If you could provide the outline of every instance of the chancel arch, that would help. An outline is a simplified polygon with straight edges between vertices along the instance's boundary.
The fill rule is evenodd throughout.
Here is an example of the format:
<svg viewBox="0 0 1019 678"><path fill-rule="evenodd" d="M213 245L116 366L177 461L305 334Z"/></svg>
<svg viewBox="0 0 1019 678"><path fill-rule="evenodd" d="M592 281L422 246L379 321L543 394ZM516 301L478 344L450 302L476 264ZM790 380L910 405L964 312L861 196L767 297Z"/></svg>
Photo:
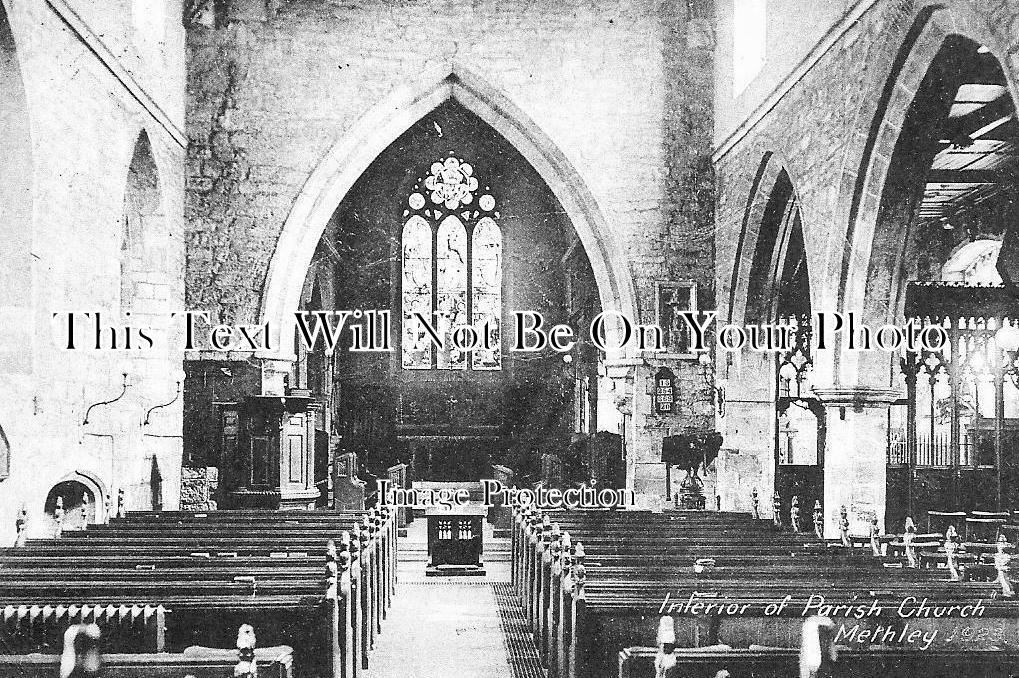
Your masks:
<svg viewBox="0 0 1019 678"><path fill-rule="evenodd" d="M512 325L514 310L541 313L546 324L563 323L585 329L601 306L594 272L568 214L540 173L498 130L454 98L444 101L405 131L371 163L336 208L318 246L309 279L330 268L335 309L390 309L389 325L377 318L371 331L379 348L380 332L391 344L391 350L351 351L345 346L332 355L334 438L336 449L357 454L366 474L377 476L397 462L409 463L415 480L475 481L490 474L492 463L512 467L518 479L549 480L557 473L582 471L581 465L562 463L572 438L594 434L598 399L596 367L601 356L583 343L565 360L556 351L511 352L503 328ZM291 383L310 384L314 380L295 374Z"/></svg>
<svg viewBox="0 0 1019 678"><path fill-rule="evenodd" d="M780 283L778 267L785 254L783 243L789 236L789 222L783 221L782 212L795 205L800 220L799 200L785 159L778 153L769 150L763 156L752 184L735 250L736 259L732 271L729 291L727 323L760 322L774 315L774 309L769 306L776 300L774 293Z"/></svg>
<svg viewBox="0 0 1019 678"><path fill-rule="evenodd" d="M262 355L289 361L294 355L292 340L293 312L297 309L305 274L336 206L380 153L417 121L451 98L486 122L511 144L541 176L571 221L593 269L602 306L635 318L639 317L633 281L623 251L593 196L570 161L527 115L498 90L460 67L435 80L427 80L397 89L365 115L327 154L308 180L288 216L271 261L263 293L260 318L279 328L281 342L272 342L278 349Z"/></svg>
<svg viewBox="0 0 1019 678"><path fill-rule="evenodd" d="M888 529L928 510L1004 510L1015 505L1012 450L1019 436L1019 390L1013 353L999 331L1019 316L1019 304L1000 282L1003 246L1016 224L1015 143L1019 138L1013 84L991 45L961 33L970 26L955 6L923 12L901 53L888 88L911 94L889 103L875 119L873 148L861 176L862 189L852 244L852 261L842 282L843 303L873 324L913 322L941 325L950 339L946 351L863 352L841 356L842 381L889 394L879 411L887 411L885 506Z"/></svg>

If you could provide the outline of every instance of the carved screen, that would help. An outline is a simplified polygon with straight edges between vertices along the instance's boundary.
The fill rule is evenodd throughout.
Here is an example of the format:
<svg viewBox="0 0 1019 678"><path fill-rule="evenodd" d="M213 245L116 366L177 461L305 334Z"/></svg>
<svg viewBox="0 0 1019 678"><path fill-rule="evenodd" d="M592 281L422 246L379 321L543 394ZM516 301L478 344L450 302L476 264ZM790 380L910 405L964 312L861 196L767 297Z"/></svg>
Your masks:
<svg viewBox="0 0 1019 678"><path fill-rule="evenodd" d="M443 340L443 348L438 351L438 369L467 369L466 354L453 346L451 340L453 328L467 324L467 262L468 258L467 233L463 224L456 216L450 215L443 220L439 227L437 235L436 263L437 271L437 295L436 299L437 321L437 328Z"/></svg>
<svg viewBox="0 0 1019 678"><path fill-rule="evenodd" d="M402 345L403 367L410 369L428 369L432 367L432 352L426 329L414 315L419 312L423 318L430 319L432 310L432 231L428 223L420 216L413 216L405 223L402 236L402 275L403 337Z"/></svg>
<svg viewBox="0 0 1019 678"><path fill-rule="evenodd" d="M480 370L498 370L501 366L500 324L501 316L502 258L502 241L500 229L493 219L485 216L476 224L473 235L473 258L472 265L473 288L472 292L473 310L473 322L478 331L487 328L489 349L481 348L473 352L473 368Z"/></svg>

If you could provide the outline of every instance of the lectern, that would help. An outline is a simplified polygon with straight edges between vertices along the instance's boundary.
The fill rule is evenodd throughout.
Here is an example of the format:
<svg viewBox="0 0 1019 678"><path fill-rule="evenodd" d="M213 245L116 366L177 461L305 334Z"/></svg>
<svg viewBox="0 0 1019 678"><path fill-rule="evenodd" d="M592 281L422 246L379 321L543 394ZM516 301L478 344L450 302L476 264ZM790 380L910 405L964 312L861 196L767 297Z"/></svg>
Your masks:
<svg viewBox="0 0 1019 678"><path fill-rule="evenodd" d="M447 509L446 507L430 507L425 510L428 532L428 549L429 563L426 569L426 576L484 576L485 572L482 561L483 549L483 520L487 513L487 506L468 504Z"/></svg>
<svg viewBox="0 0 1019 678"><path fill-rule="evenodd" d="M224 439L222 447L221 482L225 508L258 509L313 509L320 494L314 479L314 411L308 408L312 398L304 396L258 396L249 396L235 411L224 410Z"/></svg>

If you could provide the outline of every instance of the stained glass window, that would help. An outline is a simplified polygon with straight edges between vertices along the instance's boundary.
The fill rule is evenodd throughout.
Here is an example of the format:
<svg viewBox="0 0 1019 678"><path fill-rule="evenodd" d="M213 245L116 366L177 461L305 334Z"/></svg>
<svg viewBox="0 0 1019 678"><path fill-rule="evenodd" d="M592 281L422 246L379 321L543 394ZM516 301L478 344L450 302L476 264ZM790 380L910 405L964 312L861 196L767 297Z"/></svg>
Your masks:
<svg viewBox="0 0 1019 678"><path fill-rule="evenodd" d="M437 232L436 264L437 270L437 291L436 308L438 312L436 325L444 345L443 349L438 351L438 369L467 369L466 354L452 345L452 335L454 328L463 325L467 322L467 265L468 255L466 230L462 222L456 216L450 215L443 220Z"/></svg>
<svg viewBox="0 0 1019 678"><path fill-rule="evenodd" d="M502 241L500 229L493 219L484 216L475 227L473 234L473 257L472 266L473 287L472 291L473 313L473 322L478 331L487 330L490 349L480 348L473 352L473 369L493 370L501 367L500 331L502 268Z"/></svg>
<svg viewBox="0 0 1019 678"><path fill-rule="evenodd" d="M419 180L407 200L402 241L403 365L406 369L501 370L500 324L501 320L502 236L495 219L499 217L494 196L478 181L472 165L452 156L432 163L424 178ZM469 361L466 351L454 346L453 336L468 337L471 333L457 330L472 325L478 336L478 345ZM428 327L424 326L416 314L431 321L442 346L438 347Z"/></svg>
<svg viewBox="0 0 1019 678"><path fill-rule="evenodd" d="M419 312L423 318L430 319L432 311L432 231L427 221L419 216L413 216L406 223L403 230L402 281L403 327L403 367L410 369L428 369L433 366L431 347L427 331L415 314Z"/></svg>

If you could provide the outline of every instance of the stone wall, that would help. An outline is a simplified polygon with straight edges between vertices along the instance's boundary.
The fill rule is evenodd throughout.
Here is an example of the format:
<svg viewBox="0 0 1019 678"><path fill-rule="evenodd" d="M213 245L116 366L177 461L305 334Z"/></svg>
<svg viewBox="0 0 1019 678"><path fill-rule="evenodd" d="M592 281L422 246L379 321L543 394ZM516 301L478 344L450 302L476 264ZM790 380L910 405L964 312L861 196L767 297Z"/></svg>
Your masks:
<svg viewBox="0 0 1019 678"><path fill-rule="evenodd" d="M1019 72L1019 2L947 2L934 9L932 3L887 0L875 3L857 22L843 27L835 43L765 115L732 145L723 146L714 156L718 190L716 220L716 287L720 318L743 324L738 301L749 285L763 283L747 279L761 213L778 168L789 173L801 212L813 311L864 310L866 276L885 174L902 119L927 68L947 35L960 34L988 47L1002 63L1016 99L1016 77ZM733 498L730 507L747 508L752 487L759 488L763 512L770 513L774 455L773 377L766 361L745 353L729 359L719 355L719 376L726 379L728 415L720 422L732 451L719 462L728 470L723 482ZM843 401L829 406L828 460L871 459L883 485L883 426L878 410L887 403L854 407ZM832 398L860 397L860 387L889 388L889 362L830 352L816 356L815 387L857 390L854 397L842 391ZM866 309L871 318L894 317L894 308ZM857 434L864 421L874 429L866 440ZM848 501L848 491L827 497L836 502ZM827 517L837 512L837 506L825 506Z"/></svg>
<svg viewBox="0 0 1019 678"><path fill-rule="evenodd" d="M118 489L124 488L127 507L151 508L153 458L161 477L163 506L175 506L179 492L181 400L152 412L148 424L143 424L147 411L174 398L183 358L171 335L148 350L64 350L65 326L51 319L54 312L102 312L103 323L120 324L121 265L138 272L133 291L149 315L162 317L183 305L183 97L181 72L183 35L178 2L165 2L167 20L162 41L137 49L127 3L75 3L76 12L62 2L4 3L6 15L0 14L0 34L8 22L13 40L0 39L2 69L19 77L2 79L6 91L0 94L0 115L5 125L22 118L31 143L21 147L5 134L3 166L0 170L0 237L13 248L3 251L12 269L29 271L0 293L0 385L0 421L11 448L10 477L0 481L0 540L13 540L15 515L23 506L29 513L29 530L37 534L45 529L44 502L51 487L63 480L81 481L101 506L108 493L115 506ZM136 231L136 247L122 251L122 235L128 169L139 143L150 156L158 174L158 207ZM84 425L89 406L118 396L126 373L128 388L117 402L93 408ZM25 107L17 107L14 82L22 82Z"/></svg>
<svg viewBox="0 0 1019 678"><path fill-rule="evenodd" d="M188 241L187 294L189 308L208 310L222 322L257 322L269 268L283 225L306 182L330 150L348 139L373 110L402 90L425 96L433 82L451 72L467 74L517 107L567 160L607 223L603 246L621 263L615 273L635 290L640 322L654 322L655 280L696 279L705 307L713 304L712 171L708 155L712 125L711 10L703 3L634 2L505 2L431 1L415 3L298 1L281 3L233 2L223 16L204 15L188 32L188 133L192 141L188 159ZM627 430L633 475L647 475L649 487L665 477L659 459L660 439L669 426L711 425L711 405L695 404L706 388L694 362L672 361L684 380L684 407L665 421L646 421L645 372L652 374L660 361L637 358L615 370L617 399L632 415Z"/></svg>

